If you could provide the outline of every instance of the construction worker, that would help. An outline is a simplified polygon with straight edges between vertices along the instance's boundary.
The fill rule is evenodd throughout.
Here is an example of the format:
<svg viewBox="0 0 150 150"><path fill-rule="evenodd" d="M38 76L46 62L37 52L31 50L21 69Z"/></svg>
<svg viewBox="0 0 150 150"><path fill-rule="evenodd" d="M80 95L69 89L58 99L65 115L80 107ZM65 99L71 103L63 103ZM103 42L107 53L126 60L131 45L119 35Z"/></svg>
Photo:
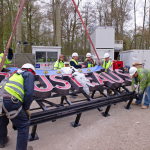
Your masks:
<svg viewBox="0 0 150 150"><path fill-rule="evenodd" d="M59 54L59 59L55 62L54 66L54 70L59 70L64 67L65 67L64 60L64 55L62 53L60 56Z"/></svg>
<svg viewBox="0 0 150 150"><path fill-rule="evenodd" d="M54 62L54 60L52 56L51 58L51 62Z"/></svg>
<svg viewBox="0 0 150 150"><path fill-rule="evenodd" d="M6 58L4 63L3 68L6 68L6 64L10 64L13 57L13 51L10 47L8 50L8 54ZM4 55L4 53L1 53L0 56L0 64ZM3 71L3 70L2 69L2 71Z"/></svg>
<svg viewBox="0 0 150 150"><path fill-rule="evenodd" d="M86 66L86 68L95 67L93 66L97 65L95 61L95 59L94 61L91 57L91 53L87 53L86 56L85 62L82 64Z"/></svg>
<svg viewBox="0 0 150 150"><path fill-rule="evenodd" d="M36 74L34 66L31 64L27 63L22 66L21 69L19 69L13 73L10 77L3 80L2 81L2 87L0 90L3 93L0 95L0 99L1 99L3 103L2 102L0 106L0 110L2 110L2 114L0 111L0 148L6 147L5 146L7 142L8 142L9 138L7 135L7 126L9 122L9 118L17 130L18 131L17 140L16 150L32 150L33 148L28 146L28 149L27 146L28 136L29 132L30 118L30 113L29 109L32 102L32 97L34 89L34 79L35 81L34 75Z"/></svg>
<svg viewBox="0 0 150 150"><path fill-rule="evenodd" d="M37 61L40 62L42 62L40 63L44 62L44 57L42 57L42 58Z"/></svg>
<svg viewBox="0 0 150 150"><path fill-rule="evenodd" d="M102 61L102 67L105 68L105 72L108 73L107 69L111 67L112 67L112 63L109 59L110 57L109 53L105 53L104 55L104 59ZM112 90L110 89L107 90L110 95L112 94ZM100 92L100 97L103 96Z"/></svg>
<svg viewBox="0 0 150 150"><path fill-rule="evenodd" d="M78 58L78 53L74 52L72 55L72 58L69 63L69 66L72 66L77 69L84 68L85 68L85 65L79 65L78 60L77 62Z"/></svg>
<svg viewBox="0 0 150 150"><path fill-rule="evenodd" d="M47 58L47 62L50 62L50 58Z"/></svg>
<svg viewBox="0 0 150 150"><path fill-rule="evenodd" d="M105 53L104 55L104 59L102 61L102 67L105 68L105 72L107 73L108 72L107 69L111 67L112 67L112 63L109 59L110 57L109 53Z"/></svg>
<svg viewBox="0 0 150 150"><path fill-rule="evenodd" d="M137 100L131 104L136 105L141 105L144 94L145 91L145 94L144 105L140 108L145 109L149 107L150 97L150 70L145 69L141 68L138 69L134 67L131 67L129 71L129 73L132 77L132 89L135 93L136 88L139 82L138 95L138 99L140 100Z"/></svg>

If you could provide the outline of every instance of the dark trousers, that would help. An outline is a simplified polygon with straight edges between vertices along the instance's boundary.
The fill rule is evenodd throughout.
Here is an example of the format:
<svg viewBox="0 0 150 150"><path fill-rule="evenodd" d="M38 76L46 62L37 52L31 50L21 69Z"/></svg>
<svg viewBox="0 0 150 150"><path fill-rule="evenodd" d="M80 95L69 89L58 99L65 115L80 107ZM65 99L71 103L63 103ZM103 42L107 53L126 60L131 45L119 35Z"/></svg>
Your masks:
<svg viewBox="0 0 150 150"><path fill-rule="evenodd" d="M16 150L27 150L27 146L29 130L30 120L29 120L27 115L24 109L22 109L18 115L18 116L13 119L11 119L11 121L16 128L18 132L17 139L17 143ZM7 138L7 126L9 122L9 120L6 116L2 116L1 118L0 116L0 142L4 145ZM9 99L4 99L4 105L8 112L14 110L18 110L20 108L21 104L20 100L18 103L15 103L13 102Z"/></svg>

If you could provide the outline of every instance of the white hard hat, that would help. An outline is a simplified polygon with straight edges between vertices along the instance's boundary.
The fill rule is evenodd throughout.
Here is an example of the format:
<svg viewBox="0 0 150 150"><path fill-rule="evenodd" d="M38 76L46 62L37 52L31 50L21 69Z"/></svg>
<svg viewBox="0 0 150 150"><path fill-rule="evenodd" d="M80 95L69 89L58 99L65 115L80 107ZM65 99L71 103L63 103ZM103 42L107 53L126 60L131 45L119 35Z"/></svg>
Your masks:
<svg viewBox="0 0 150 150"><path fill-rule="evenodd" d="M72 55L73 58L75 56L78 57L78 53L74 52Z"/></svg>
<svg viewBox="0 0 150 150"><path fill-rule="evenodd" d="M87 53L86 56L87 57L91 57L91 53Z"/></svg>
<svg viewBox="0 0 150 150"><path fill-rule="evenodd" d="M129 71L130 76L132 76L136 73L137 69L138 68L132 67L131 67Z"/></svg>
<svg viewBox="0 0 150 150"><path fill-rule="evenodd" d="M32 64L28 63L24 64L21 68L31 69L35 72L36 72L35 69L35 68Z"/></svg>
<svg viewBox="0 0 150 150"><path fill-rule="evenodd" d="M110 57L109 53L105 53L104 56L104 58L106 58Z"/></svg>

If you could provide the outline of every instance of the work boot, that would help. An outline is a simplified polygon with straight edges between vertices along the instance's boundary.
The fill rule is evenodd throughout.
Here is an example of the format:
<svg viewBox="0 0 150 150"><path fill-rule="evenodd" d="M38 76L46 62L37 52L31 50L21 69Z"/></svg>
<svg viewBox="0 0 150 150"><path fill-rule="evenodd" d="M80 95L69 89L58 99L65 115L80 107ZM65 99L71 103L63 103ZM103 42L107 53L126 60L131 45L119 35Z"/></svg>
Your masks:
<svg viewBox="0 0 150 150"><path fill-rule="evenodd" d="M148 107L144 105L140 108L143 109L147 109Z"/></svg>
<svg viewBox="0 0 150 150"><path fill-rule="evenodd" d="M6 144L7 144L9 140L9 136L7 136L7 140L6 138L5 143L1 144L3 143L0 143L0 148L4 148Z"/></svg>
<svg viewBox="0 0 150 150"><path fill-rule="evenodd" d="M141 106L142 105L135 102L132 102L132 105L137 105Z"/></svg>
<svg viewBox="0 0 150 150"><path fill-rule="evenodd" d="M32 146L28 146L27 149L28 150L33 150L33 147Z"/></svg>
<svg viewBox="0 0 150 150"><path fill-rule="evenodd" d="M5 146L5 144L0 143L0 148L4 148Z"/></svg>

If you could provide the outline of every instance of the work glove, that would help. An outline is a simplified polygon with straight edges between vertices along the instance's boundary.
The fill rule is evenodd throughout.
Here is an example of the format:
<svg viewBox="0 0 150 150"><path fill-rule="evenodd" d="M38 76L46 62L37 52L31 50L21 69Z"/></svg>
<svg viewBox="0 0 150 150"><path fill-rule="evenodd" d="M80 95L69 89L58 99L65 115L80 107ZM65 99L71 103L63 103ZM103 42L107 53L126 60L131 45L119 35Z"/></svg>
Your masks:
<svg viewBox="0 0 150 150"><path fill-rule="evenodd" d="M137 94L136 100L140 100L142 97L142 95L141 94Z"/></svg>
<svg viewBox="0 0 150 150"><path fill-rule="evenodd" d="M140 100L142 97L143 96L135 91L131 92L136 95L136 100Z"/></svg>
<svg viewBox="0 0 150 150"><path fill-rule="evenodd" d="M8 53L11 55L13 55L13 51L10 47L8 50Z"/></svg>
<svg viewBox="0 0 150 150"><path fill-rule="evenodd" d="M31 117L30 110L25 110L25 111L28 116L29 120L30 120Z"/></svg>
<svg viewBox="0 0 150 150"><path fill-rule="evenodd" d="M133 90L132 94L136 94L138 92L134 91Z"/></svg>

